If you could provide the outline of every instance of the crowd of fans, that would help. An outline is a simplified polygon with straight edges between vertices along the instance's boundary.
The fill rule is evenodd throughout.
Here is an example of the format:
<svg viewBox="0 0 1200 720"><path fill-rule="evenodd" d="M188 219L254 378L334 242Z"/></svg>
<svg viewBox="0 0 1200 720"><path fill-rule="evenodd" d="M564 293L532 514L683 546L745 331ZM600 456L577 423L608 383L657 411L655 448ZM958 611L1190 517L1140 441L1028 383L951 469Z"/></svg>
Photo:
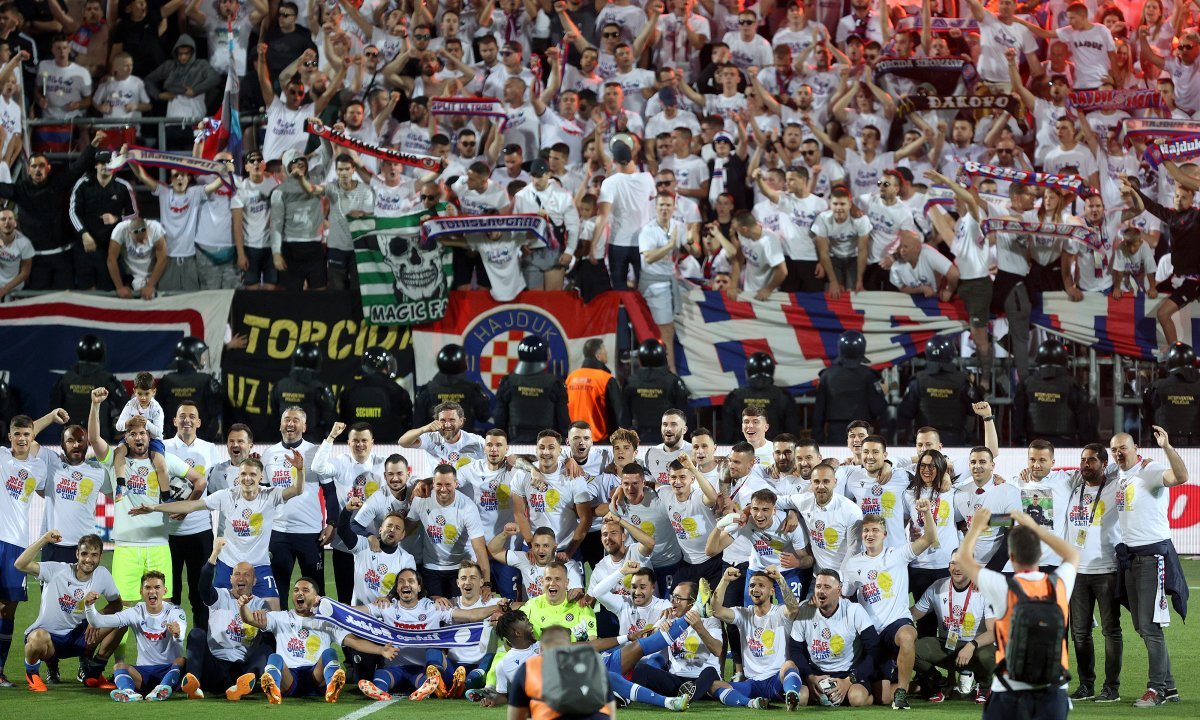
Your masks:
<svg viewBox="0 0 1200 720"><path fill-rule="evenodd" d="M1183 2L1016 2L851 0L840 18L815 3L735 0L563 1L199 0L184 2L21 1L0 3L0 119L6 132L0 160L25 164L0 194L16 203L16 225L0 216L0 297L20 287L112 290L124 297L209 288L353 289L356 275L347 215L542 213L560 241L537 249L517 241L483 253L478 243L455 247L454 287L485 287L507 300L524 288L637 286L668 333L674 308L673 277L763 299L774 290L841 293L885 289L966 302L984 369L991 363L986 330L990 314L1006 312L1017 344L1027 337L1029 302L1045 291L1171 294L1161 313L1168 341L1175 340L1169 314L1191 300L1190 269L1171 259L1167 215L1191 206L1190 166L1143 163L1141 141L1128 148L1120 140L1120 120L1134 115L1188 119L1200 106L1195 7ZM166 137L170 149L192 148L195 120L216 113L230 68L239 77L242 114L264 113L264 125L248 127L243 175L233 185L172 169L165 184L136 166L131 172L158 200L158 221L141 217L133 184L108 170L109 154L138 129L96 132L70 168L52 169L38 152L23 161L23 114L65 121L88 114L135 123L142 113L188 120ZM929 57L969 60L953 94L1013 95L1011 106L969 110L912 108L911 97L950 95L942 85L879 69L878 62ZM321 141L304 130L313 117L363 143L442 159L441 173L426 172ZM983 220L997 217L1085 225L1096 231L1092 247L1059 237L980 231ZM1073 91L1157 90L1162 106L1141 110L1073 111ZM962 173L964 162L1082 177L1083 188L1040 187ZM504 118L433 113L431 97L497 98ZM54 134L39 125L35 148Z"/></svg>

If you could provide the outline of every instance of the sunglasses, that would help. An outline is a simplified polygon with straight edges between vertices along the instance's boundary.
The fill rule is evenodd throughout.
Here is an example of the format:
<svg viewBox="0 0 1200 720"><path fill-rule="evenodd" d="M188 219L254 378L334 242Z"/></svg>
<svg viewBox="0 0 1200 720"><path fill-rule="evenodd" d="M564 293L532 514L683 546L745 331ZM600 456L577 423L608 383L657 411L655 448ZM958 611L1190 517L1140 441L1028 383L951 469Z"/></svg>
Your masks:
<svg viewBox="0 0 1200 720"><path fill-rule="evenodd" d="M304 67L315 68L319 65L318 61L307 61L303 63Z"/></svg>
<svg viewBox="0 0 1200 720"><path fill-rule="evenodd" d="M130 231L135 234L144 234L148 231L148 227L142 226L144 227L135 228Z"/></svg>
<svg viewBox="0 0 1200 720"><path fill-rule="evenodd" d="M1179 50L1184 51L1188 51L1193 49L1197 46L1193 44L1180 44L1178 47Z"/></svg>
<svg viewBox="0 0 1200 720"><path fill-rule="evenodd" d="M601 37L608 38L616 38L620 37L620 32L604 32Z"/></svg>
<svg viewBox="0 0 1200 720"><path fill-rule="evenodd" d="M881 180L876 183L880 187L892 187L892 183L891 183L887 181Z"/></svg>
<svg viewBox="0 0 1200 720"><path fill-rule="evenodd" d="M508 57L516 53L512 50L510 49L506 49L501 51L500 55Z"/></svg>
<svg viewBox="0 0 1200 720"><path fill-rule="evenodd" d="M670 186L672 181L657 181L656 183L656 187L668 187Z"/></svg>
<svg viewBox="0 0 1200 720"><path fill-rule="evenodd" d="M818 154L817 151L811 150L807 150L802 152L803 155L808 156L815 156Z"/></svg>
<svg viewBox="0 0 1200 720"><path fill-rule="evenodd" d="M421 194L420 199L425 202L435 202L439 200L439 197L436 195L429 195Z"/></svg>
<svg viewBox="0 0 1200 720"><path fill-rule="evenodd" d="M427 40L431 39L431 35L422 33L420 34L414 34L414 39L419 40Z"/></svg>
<svg viewBox="0 0 1200 720"><path fill-rule="evenodd" d="M754 20L739 20L738 23L739 26L748 26L755 25L758 23Z"/></svg>
<svg viewBox="0 0 1200 720"><path fill-rule="evenodd" d="M250 156L246 158L246 163L256 163L263 162L263 157L259 156Z"/></svg>
<svg viewBox="0 0 1200 720"><path fill-rule="evenodd" d="M290 13L280 12L279 15L280 18L293 18L297 17L297 13Z"/></svg>

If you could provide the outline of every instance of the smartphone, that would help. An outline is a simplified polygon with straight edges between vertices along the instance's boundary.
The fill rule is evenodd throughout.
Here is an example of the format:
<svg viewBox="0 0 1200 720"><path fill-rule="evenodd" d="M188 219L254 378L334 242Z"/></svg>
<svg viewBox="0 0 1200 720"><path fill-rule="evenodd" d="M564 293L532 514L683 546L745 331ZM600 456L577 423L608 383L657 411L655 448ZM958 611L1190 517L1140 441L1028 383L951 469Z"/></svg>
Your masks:
<svg viewBox="0 0 1200 720"><path fill-rule="evenodd" d="M1015 524L1010 513L1004 513L1002 514L993 514L989 520L989 526L994 527L1011 527Z"/></svg>

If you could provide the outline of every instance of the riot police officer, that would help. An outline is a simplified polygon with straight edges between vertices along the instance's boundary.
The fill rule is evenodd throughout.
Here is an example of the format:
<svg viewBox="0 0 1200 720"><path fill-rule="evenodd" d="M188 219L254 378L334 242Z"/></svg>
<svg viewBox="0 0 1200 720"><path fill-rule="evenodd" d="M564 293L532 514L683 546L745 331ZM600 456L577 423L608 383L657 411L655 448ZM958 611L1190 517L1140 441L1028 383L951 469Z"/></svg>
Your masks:
<svg viewBox="0 0 1200 720"><path fill-rule="evenodd" d="M270 412L280 414L289 407L298 406L306 413L307 427L304 438L310 442L320 444L332 426L335 416L335 401L330 389L318 377L321 359L319 347L315 343L307 342L298 345L293 355L292 368L287 376L276 382L271 391L270 400Z"/></svg>
<svg viewBox="0 0 1200 720"><path fill-rule="evenodd" d="M162 406L168 422L175 417L176 409L185 401L194 402L198 408L201 422L198 436L207 441L215 441L219 436L220 413L223 400L220 383L212 374L202 371L207 369L209 348L203 340L195 337L185 337L177 343L170 368L172 372L165 373L159 383L156 398Z"/></svg>
<svg viewBox="0 0 1200 720"><path fill-rule="evenodd" d="M546 371L549 355L548 343L540 336L527 334L518 347L518 363L513 373L502 380L497 392L495 418L496 426L507 432L510 444L536 444L538 433L547 428L563 433L570 423L564 380Z"/></svg>
<svg viewBox="0 0 1200 720"><path fill-rule="evenodd" d="M398 371L396 358L383 347L374 346L366 349L362 359L362 374L344 388L339 398L339 417L348 427L358 422L371 422L373 433L391 443L412 426L413 405L408 392L394 381Z"/></svg>
<svg viewBox="0 0 1200 720"><path fill-rule="evenodd" d="M774 377L776 366L774 359L766 352L756 352L749 357L746 364L747 384L729 393L723 405L721 430L722 442L731 443L741 439L739 433L743 409L748 406L758 406L764 410L772 434L785 432L794 435L799 434L799 420L794 401L790 393L774 384Z"/></svg>
<svg viewBox="0 0 1200 720"><path fill-rule="evenodd" d="M925 351L926 367L910 380L897 415L905 423L904 427L915 437L917 428L927 426L937 429L941 441L948 446L970 445L967 441L969 421L973 416L972 404L974 400L973 388L969 384L966 376L959 368L956 362L957 353L954 339L949 336L937 336L928 341Z"/></svg>
<svg viewBox="0 0 1200 720"><path fill-rule="evenodd" d="M60 407L65 409L74 423L88 417L91 405L91 389L104 386L109 392L109 396L99 409L102 438L113 438L115 434L115 423L128 400L128 395L123 385L104 365L106 350L103 340L98 336L90 333L82 336L77 343L76 352L78 362L61 376L51 390L51 407Z"/></svg>
<svg viewBox="0 0 1200 720"><path fill-rule="evenodd" d="M1066 349L1058 339L1048 339L1039 346L1035 358L1036 367L1018 387L1013 402L1013 432L1023 446L1033 439L1044 439L1058 446L1074 446L1082 440L1081 435L1088 424L1086 418L1090 415L1085 393L1070 373Z"/></svg>
<svg viewBox="0 0 1200 720"><path fill-rule="evenodd" d="M666 410L677 409L688 412L689 393L683 381L667 368L667 358L665 346L658 339L647 339L641 343L638 349L638 359L640 367L631 374L623 390L621 426L637 431L642 447L662 442L661 433L662 416Z"/></svg>
<svg viewBox="0 0 1200 720"><path fill-rule="evenodd" d="M838 338L838 356L831 365L820 372L814 411L815 433L821 443L838 441L845 438L847 425L854 420L865 420L880 428L886 411L886 402L880 386L880 375L865 362L866 338L860 331L845 331Z"/></svg>
<svg viewBox="0 0 1200 720"><path fill-rule="evenodd" d="M1169 350L1166 358L1167 376L1157 381L1145 391L1143 406L1144 432L1142 437L1147 437L1151 424L1166 428L1175 446L1193 446L1200 442L1200 375L1195 368L1196 356L1192 347L1178 341Z"/></svg>
<svg viewBox="0 0 1200 720"><path fill-rule="evenodd" d="M444 402L455 402L462 406L464 414L464 428L471 430L476 427L476 422L485 422L491 414L487 393L480 384L466 377L467 359L465 349L459 344L446 344L437 355L438 373L417 392L414 407L414 427L433 421L433 408Z"/></svg>

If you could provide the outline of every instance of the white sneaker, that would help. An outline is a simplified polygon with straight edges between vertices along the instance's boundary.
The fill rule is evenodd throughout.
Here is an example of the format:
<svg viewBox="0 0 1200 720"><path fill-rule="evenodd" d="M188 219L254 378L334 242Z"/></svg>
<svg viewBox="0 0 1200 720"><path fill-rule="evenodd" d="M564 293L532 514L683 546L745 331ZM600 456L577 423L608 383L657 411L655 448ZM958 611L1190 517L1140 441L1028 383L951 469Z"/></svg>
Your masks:
<svg viewBox="0 0 1200 720"><path fill-rule="evenodd" d="M690 695L686 693L667 699L666 709L676 712L683 712L687 710L692 699Z"/></svg>
<svg viewBox="0 0 1200 720"><path fill-rule="evenodd" d="M770 709L769 700L766 698L758 697L760 698L752 698L749 703L748 707L751 709L762 710L766 710Z"/></svg>
<svg viewBox="0 0 1200 720"><path fill-rule="evenodd" d="M172 697L173 691L170 686L164 684L160 684L153 689L150 693L146 694L145 699L148 701L164 701Z"/></svg>
<svg viewBox="0 0 1200 720"><path fill-rule="evenodd" d="M122 702L139 702L143 700L143 697L134 690L129 690L117 689L110 692L110 697L113 701Z"/></svg>

